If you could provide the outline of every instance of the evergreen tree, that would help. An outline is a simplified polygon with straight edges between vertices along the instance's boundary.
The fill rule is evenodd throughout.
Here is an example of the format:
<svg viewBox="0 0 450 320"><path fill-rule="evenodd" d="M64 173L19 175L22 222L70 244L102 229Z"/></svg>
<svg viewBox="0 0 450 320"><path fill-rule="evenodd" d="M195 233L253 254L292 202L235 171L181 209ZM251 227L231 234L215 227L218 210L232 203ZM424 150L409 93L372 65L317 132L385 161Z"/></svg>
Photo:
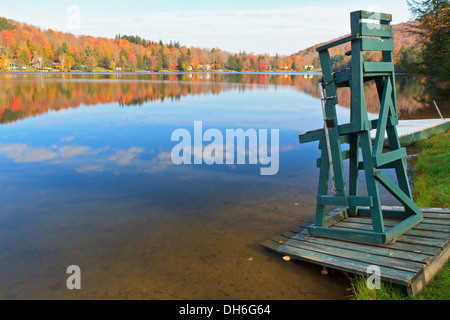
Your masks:
<svg viewBox="0 0 450 320"><path fill-rule="evenodd" d="M0 18L0 31L3 30L14 30L15 28L15 26L9 23L6 18Z"/></svg>
<svg viewBox="0 0 450 320"><path fill-rule="evenodd" d="M271 64L271 68L274 69L278 69L279 59L278 53L276 53L276 56L272 59Z"/></svg>

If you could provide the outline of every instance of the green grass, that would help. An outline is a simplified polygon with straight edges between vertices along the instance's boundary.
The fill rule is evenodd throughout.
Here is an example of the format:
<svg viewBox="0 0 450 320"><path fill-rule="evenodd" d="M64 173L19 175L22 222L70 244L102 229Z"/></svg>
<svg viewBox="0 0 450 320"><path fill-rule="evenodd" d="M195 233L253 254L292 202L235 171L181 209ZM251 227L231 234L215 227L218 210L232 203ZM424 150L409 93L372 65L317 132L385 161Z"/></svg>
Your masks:
<svg viewBox="0 0 450 320"><path fill-rule="evenodd" d="M441 271L433 280L419 295L412 297L408 297L406 287L386 282L381 282L381 288L377 290L373 289L373 291L366 286L367 277L360 275L356 275L350 278L350 280L355 300L450 300L450 262L447 262L443 269Z"/></svg>
<svg viewBox="0 0 450 320"><path fill-rule="evenodd" d="M418 142L415 146L420 151L414 168L414 199L416 204L421 207L433 207L450 208L450 132L433 136L429 139ZM351 283L354 295L354 299L359 300L450 300L450 262L448 261L442 270L424 290L418 295L414 297L408 297L407 292L405 287L385 282L382 282L380 290L370 290L366 285L367 277L359 275L350 278Z"/></svg>
<svg viewBox="0 0 450 320"><path fill-rule="evenodd" d="M416 144L420 151L415 167L414 182L414 196L416 204L422 207L431 207L450 208L450 131L446 133L437 135L427 140L420 141Z"/></svg>

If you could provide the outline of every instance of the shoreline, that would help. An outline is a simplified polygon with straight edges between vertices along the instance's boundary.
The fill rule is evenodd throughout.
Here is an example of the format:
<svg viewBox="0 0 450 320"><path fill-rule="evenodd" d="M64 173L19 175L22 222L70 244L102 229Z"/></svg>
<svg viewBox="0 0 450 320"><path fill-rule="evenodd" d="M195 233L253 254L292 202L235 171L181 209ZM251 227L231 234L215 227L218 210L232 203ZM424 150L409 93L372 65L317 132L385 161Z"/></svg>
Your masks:
<svg viewBox="0 0 450 320"><path fill-rule="evenodd" d="M148 71L121 72L115 71L107 71L109 72L101 71L95 71L91 72L81 71L68 72L52 71L8 71L4 72L0 72L0 74L141 74L204 74L277 74L308 75L319 75L323 74L319 71L292 72L286 71L272 71L274 72L267 71L263 72L253 71L245 71L241 72L231 71L190 71L186 72L180 71L162 71L158 72Z"/></svg>

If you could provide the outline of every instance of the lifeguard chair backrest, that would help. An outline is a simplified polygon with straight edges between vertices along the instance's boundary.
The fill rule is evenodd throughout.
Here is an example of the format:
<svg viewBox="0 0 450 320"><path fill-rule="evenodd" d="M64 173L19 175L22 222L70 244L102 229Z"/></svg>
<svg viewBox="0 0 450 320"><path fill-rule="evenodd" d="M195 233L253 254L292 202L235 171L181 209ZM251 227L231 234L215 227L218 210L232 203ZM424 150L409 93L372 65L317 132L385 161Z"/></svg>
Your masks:
<svg viewBox="0 0 450 320"><path fill-rule="evenodd" d="M383 37L392 38L393 36L392 26L389 24L392 20L392 14L387 14L374 12L362 11L356 11L351 13L351 27L352 35L359 38L364 36L377 37Z"/></svg>

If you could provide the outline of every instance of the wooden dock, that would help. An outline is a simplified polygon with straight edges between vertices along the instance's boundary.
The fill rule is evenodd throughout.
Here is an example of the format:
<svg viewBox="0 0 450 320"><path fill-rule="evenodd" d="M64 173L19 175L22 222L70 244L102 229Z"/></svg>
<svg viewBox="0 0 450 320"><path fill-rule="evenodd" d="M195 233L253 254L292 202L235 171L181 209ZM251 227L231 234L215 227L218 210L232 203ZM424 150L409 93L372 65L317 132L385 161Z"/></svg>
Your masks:
<svg viewBox="0 0 450 320"><path fill-rule="evenodd" d="M442 268L448 260L450 255L450 209L432 208L422 208L424 220L412 229L401 236L394 243L387 245L369 245L346 241L309 236L308 226L299 226L260 244L264 247L279 253L292 259L296 259L353 274L367 274L368 267L374 265L379 267L381 272L381 280L398 284L407 287L408 295L414 295L420 292L434 277ZM371 219L367 217L348 217L332 227L359 230L371 230ZM384 219L386 227L394 226L399 220ZM335 209L327 215L331 216L342 213L342 209ZM395 207L386 207L386 209L398 209Z"/></svg>
<svg viewBox="0 0 450 320"><path fill-rule="evenodd" d="M400 120L397 129L401 146L403 147L411 145L418 141L426 139L436 134L445 132L450 130L450 119L423 119L419 120ZM387 137L384 142L384 147L389 148L389 143ZM375 140L375 132L371 132L372 139Z"/></svg>

